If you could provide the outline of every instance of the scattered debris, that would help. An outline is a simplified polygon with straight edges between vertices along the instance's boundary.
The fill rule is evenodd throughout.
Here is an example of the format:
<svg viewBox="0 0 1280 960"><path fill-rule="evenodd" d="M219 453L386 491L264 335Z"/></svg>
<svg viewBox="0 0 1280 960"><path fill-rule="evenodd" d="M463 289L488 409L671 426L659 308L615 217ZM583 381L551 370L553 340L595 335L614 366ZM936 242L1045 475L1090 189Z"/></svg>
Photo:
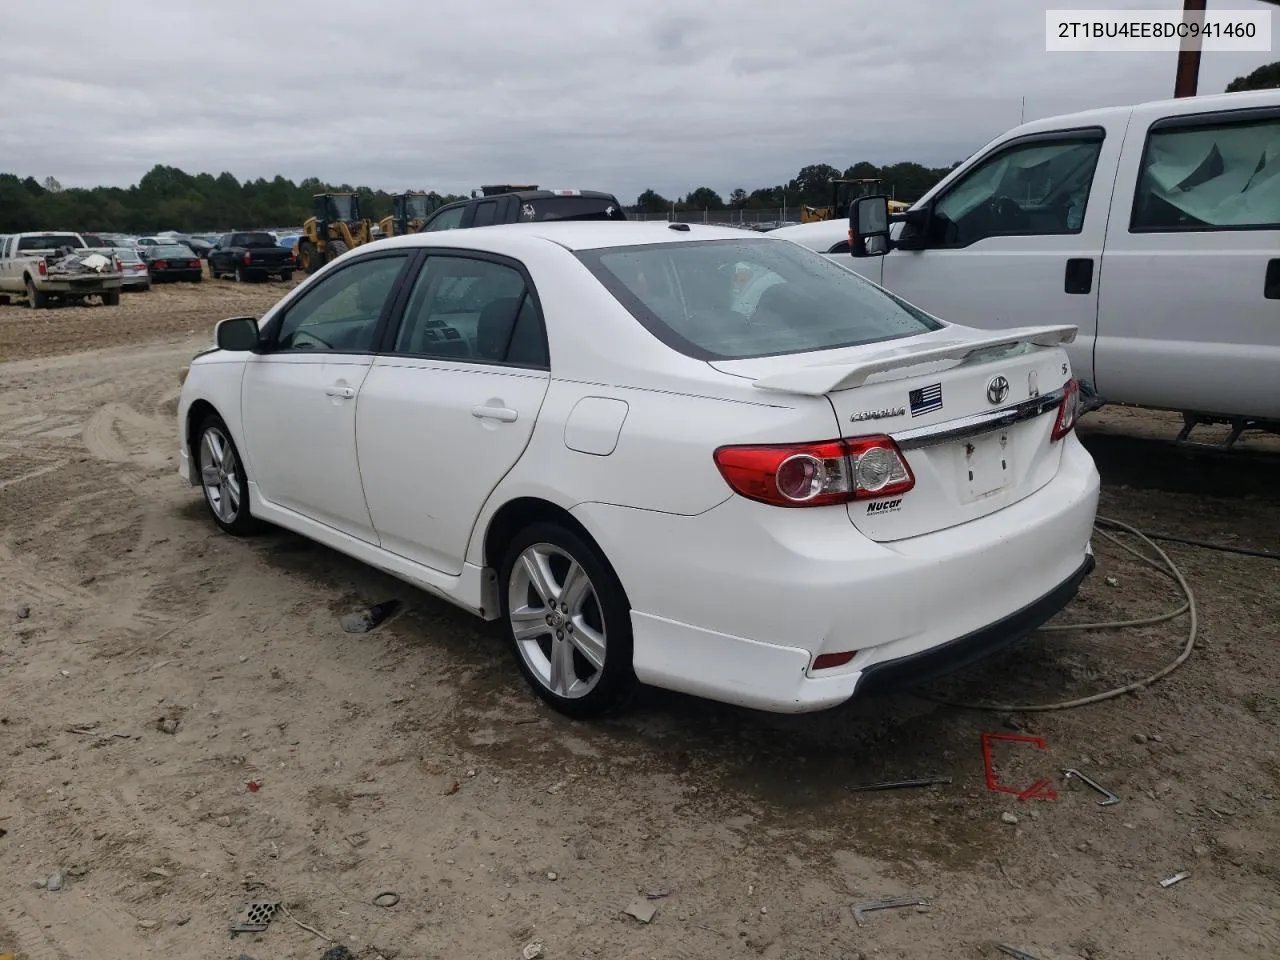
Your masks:
<svg viewBox="0 0 1280 960"><path fill-rule="evenodd" d="M1006 944L997 944L997 949L1015 960L1039 960L1034 955Z"/></svg>
<svg viewBox="0 0 1280 960"><path fill-rule="evenodd" d="M644 924L650 923L656 913L656 907L646 899L638 898L630 903L623 912Z"/></svg>
<svg viewBox="0 0 1280 960"><path fill-rule="evenodd" d="M1133 739L1135 743L1140 744L1146 744L1148 741L1148 737L1144 734L1139 732L1133 734Z"/></svg>
<svg viewBox="0 0 1280 960"><path fill-rule="evenodd" d="M1067 769L1063 771L1065 780L1075 778L1080 780L1104 796L1104 799L1097 801L1098 805L1105 806L1117 804L1122 801L1119 797L1076 769Z"/></svg>
<svg viewBox="0 0 1280 960"><path fill-rule="evenodd" d="M1104 582L1109 586L1114 588L1119 587L1120 584L1118 578L1112 576L1104 577Z"/></svg>
<svg viewBox="0 0 1280 960"><path fill-rule="evenodd" d="M522 960L536 960L543 955L544 945L542 940L535 939L524 946L521 952Z"/></svg>
<svg viewBox="0 0 1280 960"><path fill-rule="evenodd" d="M167 879L172 877L172 872L162 867L157 867L151 869L148 873L149 876L155 876L161 878Z"/></svg>
<svg viewBox="0 0 1280 960"><path fill-rule="evenodd" d="M140 928L148 930L155 929L159 926L159 921L152 919L143 919L138 921L138 925Z"/></svg>
<svg viewBox="0 0 1280 960"><path fill-rule="evenodd" d="M16 612L18 619L27 619L30 615L30 610L29 606L23 605L18 607Z"/></svg>
<svg viewBox="0 0 1280 960"><path fill-rule="evenodd" d="M82 864L73 864L67 871L67 875L73 878L81 878L88 874L88 868Z"/></svg>
<svg viewBox="0 0 1280 960"><path fill-rule="evenodd" d="M444 796L450 796L457 793L460 788L460 782L455 780L449 788L445 792Z"/></svg>
<svg viewBox="0 0 1280 960"><path fill-rule="evenodd" d="M1020 801L1035 798L1050 800L1056 799L1056 792L1052 790L1048 779L1037 780L1028 788L1021 790L1000 783L993 766L991 751L992 741L1004 741L1029 743L1041 750L1047 750L1047 745L1043 738L1035 736L989 732L984 732L980 734L986 782L988 790L1016 795Z"/></svg>
<svg viewBox="0 0 1280 960"><path fill-rule="evenodd" d="M849 787L848 789L854 792L887 790L905 788L923 787L935 785L950 784L954 781L949 777L928 777L926 778L908 779L880 782Z"/></svg>
<svg viewBox="0 0 1280 960"><path fill-rule="evenodd" d="M670 894L670 891L664 888L659 888L648 891L645 896L651 900L667 898Z"/></svg>
<svg viewBox="0 0 1280 960"><path fill-rule="evenodd" d="M337 945L327 949L321 960L356 960L354 955L345 945Z"/></svg>
<svg viewBox="0 0 1280 960"><path fill-rule="evenodd" d="M262 779L254 779L246 782L246 790L251 793L256 793L261 789L262 783Z"/></svg>
<svg viewBox="0 0 1280 960"><path fill-rule="evenodd" d="M927 899L915 897L900 897L898 898L883 898L855 904L851 907L856 922L860 927L863 923L863 914L867 912L890 909L919 906L928 907L931 903Z"/></svg>
<svg viewBox="0 0 1280 960"><path fill-rule="evenodd" d="M157 729L162 733L170 735L176 734L179 724L178 718L170 717L162 717L157 722Z"/></svg>
<svg viewBox="0 0 1280 960"><path fill-rule="evenodd" d="M1182 871L1160 881L1161 888L1167 888L1188 878L1191 874L1187 871Z"/></svg>
<svg viewBox="0 0 1280 960"><path fill-rule="evenodd" d="M47 879L45 886L48 891L55 892L62 890L65 882L63 875L59 872L55 871Z"/></svg>
<svg viewBox="0 0 1280 960"><path fill-rule="evenodd" d="M1003 823L1011 825L1017 825L1019 822L1019 818L1013 813L1006 811L1001 814L1001 819Z"/></svg>
<svg viewBox="0 0 1280 960"><path fill-rule="evenodd" d="M349 633L366 633L376 628L398 611L401 605L399 600L393 599L380 604L376 604L364 609L355 611L343 616L340 621L343 630Z"/></svg>
<svg viewBox="0 0 1280 960"><path fill-rule="evenodd" d="M334 939L328 936L317 929L299 920L292 915L287 906L282 903L279 910L291 921L300 928L329 943L335 943ZM350 957L350 952L343 946L344 953L335 954L331 960L343 960ZM326 957L329 957L330 952L326 952Z"/></svg>
<svg viewBox="0 0 1280 960"><path fill-rule="evenodd" d="M247 904L242 911L239 918L230 928L231 933L251 933L265 931L280 906L279 901L255 901Z"/></svg>
<svg viewBox="0 0 1280 960"><path fill-rule="evenodd" d="M376 895L372 901L373 905L386 908L395 907L400 901L400 896L396 893L392 891L385 891Z"/></svg>
<svg viewBox="0 0 1280 960"><path fill-rule="evenodd" d="M367 844L369 839L367 835L363 833L353 833L346 837L349 844L354 848L359 848Z"/></svg>

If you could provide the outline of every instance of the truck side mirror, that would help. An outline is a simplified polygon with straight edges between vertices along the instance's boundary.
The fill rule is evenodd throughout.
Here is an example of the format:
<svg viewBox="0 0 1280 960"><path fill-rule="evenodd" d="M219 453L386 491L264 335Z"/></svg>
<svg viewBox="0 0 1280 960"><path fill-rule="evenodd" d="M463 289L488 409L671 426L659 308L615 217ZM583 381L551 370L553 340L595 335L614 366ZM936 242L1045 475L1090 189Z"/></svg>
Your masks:
<svg viewBox="0 0 1280 960"><path fill-rule="evenodd" d="M886 195L873 195L858 198L851 202L849 208L849 243L851 256L858 258L882 256L890 250L888 199Z"/></svg>
<svg viewBox="0 0 1280 960"><path fill-rule="evenodd" d="M248 316L228 318L218 322L215 328L215 342L218 349L229 351L252 351L260 345L260 335L256 318Z"/></svg>

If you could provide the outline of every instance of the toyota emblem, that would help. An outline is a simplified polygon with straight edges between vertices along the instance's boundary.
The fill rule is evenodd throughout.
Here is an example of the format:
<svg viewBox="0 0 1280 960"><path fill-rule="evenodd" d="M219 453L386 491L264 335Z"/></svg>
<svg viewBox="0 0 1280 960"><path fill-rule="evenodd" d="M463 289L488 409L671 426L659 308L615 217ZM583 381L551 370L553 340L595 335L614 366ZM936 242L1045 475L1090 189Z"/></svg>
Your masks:
<svg viewBox="0 0 1280 960"><path fill-rule="evenodd" d="M998 375L990 380L987 386L986 393L988 401L993 405L997 405L1003 403L1008 395L1010 387L1008 380L1002 375Z"/></svg>

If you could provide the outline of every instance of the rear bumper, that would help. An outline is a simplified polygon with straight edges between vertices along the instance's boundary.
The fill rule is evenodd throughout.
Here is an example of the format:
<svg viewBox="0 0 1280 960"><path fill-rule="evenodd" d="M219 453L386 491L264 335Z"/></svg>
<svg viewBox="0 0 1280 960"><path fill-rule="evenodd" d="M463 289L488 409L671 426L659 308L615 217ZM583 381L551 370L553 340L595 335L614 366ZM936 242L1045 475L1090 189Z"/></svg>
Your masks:
<svg viewBox="0 0 1280 960"><path fill-rule="evenodd" d="M906 676L920 682L929 671L953 669L1026 636L1065 605L1093 566L1090 541L1098 500L1098 475L1091 458L1072 434L1065 443L1058 475L1037 492L993 514L934 533L892 543L874 543L855 531L842 507L787 511L733 497L701 515L689 517L587 503L573 511L596 539L618 573L632 607L635 673L642 682L717 700L777 712L801 713L833 707L866 689L884 688ZM848 663L828 669L812 669L818 654L858 651Z"/></svg>
<svg viewBox="0 0 1280 960"><path fill-rule="evenodd" d="M123 278L117 277L108 279L95 278L83 280L69 280L45 278L37 286L37 291L46 294L63 294L92 295L107 290L118 289L122 286Z"/></svg>

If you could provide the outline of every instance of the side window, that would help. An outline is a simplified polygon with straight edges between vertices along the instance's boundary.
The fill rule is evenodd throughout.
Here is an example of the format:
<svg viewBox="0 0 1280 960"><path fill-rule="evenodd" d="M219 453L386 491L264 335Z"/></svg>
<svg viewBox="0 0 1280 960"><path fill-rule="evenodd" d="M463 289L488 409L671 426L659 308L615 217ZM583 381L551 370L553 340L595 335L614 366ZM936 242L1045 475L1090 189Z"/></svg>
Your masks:
<svg viewBox="0 0 1280 960"><path fill-rule="evenodd" d="M379 319L408 253L359 260L326 276L288 308L283 317L273 349L280 352L319 351L324 352L364 352L372 350Z"/></svg>
<svg viewBox="0 0 1280 960"><path fill-rule="evenodd" d="M423 227L423 232L428 232L458 228L461 223L465 209L465 204L443 210Z"/></svg>
<svg viewBox="0 0 1280 960"><path fill-rule="evenodd" d="M1276 152L1280 135L1280 116L1259 121L1189 125L1174 120L1166 126L1158 122L1149 133L1141 163L1130 225L1131 232L1260 228L1280 229L1280 153Z"/></svg>
<svg viewBox="0 0 1280 960"><path fill-rule="evenodd" d="M850 250L849 240L845 239L838 242L831 246L826 252L828 254L848 254Z"/></svg>
<svg viewBox="0 0 1280 960"><path fill-rule="evenodd" d="M488 201L477 204L472 227L480 227L494 224L496 220L497 204L495 201Z"/></svg>
<svg viewBox="0 0 1280 960"><path fill-rule="evenodd" d="M934 204L926 245L933 247L964 247L991 236L1063 235L1080 233L1102 141L1100 136L1025 142L998 152L965 175Z"/></svg>
<svg viewBox="0 0 1280 960"><path fill-rule="evenodd" d="M435 256L428 259L411 292L394 349L396 353L444 359L462 359L485 363L506 363L538 367L548 367L548 354L541 316L520 272L509 265L461 256Z"/></svg>

